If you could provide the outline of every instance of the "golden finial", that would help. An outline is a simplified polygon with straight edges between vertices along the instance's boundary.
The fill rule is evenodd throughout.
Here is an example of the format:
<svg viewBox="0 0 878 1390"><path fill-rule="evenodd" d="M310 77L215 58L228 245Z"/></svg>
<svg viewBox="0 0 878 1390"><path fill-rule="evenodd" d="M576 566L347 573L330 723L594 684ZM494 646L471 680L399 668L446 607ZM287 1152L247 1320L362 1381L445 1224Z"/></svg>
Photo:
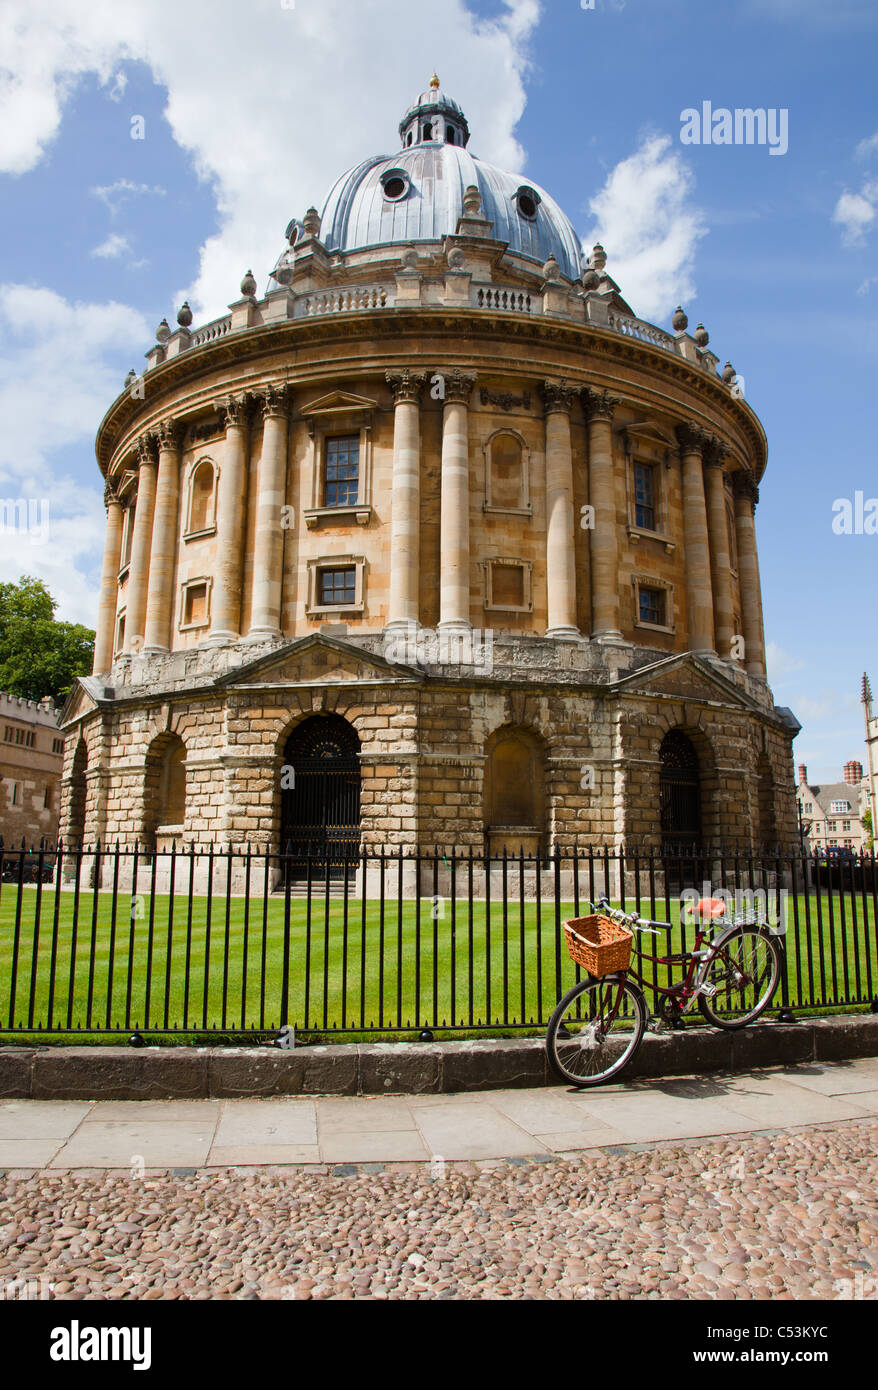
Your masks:
<svg viewBox="0 0 878 1390"><path fill-rule="evenodd" d="M435 90L440 88L440 80L437 74L434 73L430 80L430 87Z"/></svg>

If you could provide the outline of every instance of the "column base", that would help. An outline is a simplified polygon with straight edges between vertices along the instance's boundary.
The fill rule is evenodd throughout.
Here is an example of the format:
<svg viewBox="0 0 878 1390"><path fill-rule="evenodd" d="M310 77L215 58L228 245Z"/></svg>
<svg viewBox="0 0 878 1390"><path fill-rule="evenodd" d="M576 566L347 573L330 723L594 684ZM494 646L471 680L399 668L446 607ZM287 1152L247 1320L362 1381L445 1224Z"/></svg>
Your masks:
<svg viewBox="0 0 878 1390"><path fill-rule="evenodd" d="M632 645L623 635L619 630L595 630L590 634L591 640L607 646L623 646L628 647Z"/></svg>
<svg viewBox="0 0 878 1390"><path fill-rule="evenodd" d="M251 628L242 640L246 642L256 643L281 638L283 635L279 628L264 626L260 626Z"/></svg>
<svg viewBox="0 0 878 1390"><path fill-rule="evenodd" d="M565 625L561 625L556 627L547 629L544 635L548 639L571 641L579 641L583 640L581 632L575 626Z"/></svg>
<svg viewBox="0 0 878 1390"><path fill-rule="evenodd" d="M217 630L209 633L208 637L204 641L202 645L210 647L229 645L239 640L239 634L231 631Z"/></svg>
<svg viewBox="0 0 878 1390"><path fill-rule="evenodd" d="M146 656L156 656L167 655L169 652L169 647L165 645L152 644L143 646L140 654Z"/></svg>
<svg viewBox="0 0 878 1390"><path fill-rule="evenodd" d="M421 630L421 622L417 619L391 619L385 625L383 631L385 633L397 634L404 633L416 633Z"/></svg>
<svg viewBox="0 0 878 1390"><path fill-rule="evenodd" d="M473 626L468 620L447 620L438 622L437 631L450 634L454 634L467 635L473 631Z"/></svg>

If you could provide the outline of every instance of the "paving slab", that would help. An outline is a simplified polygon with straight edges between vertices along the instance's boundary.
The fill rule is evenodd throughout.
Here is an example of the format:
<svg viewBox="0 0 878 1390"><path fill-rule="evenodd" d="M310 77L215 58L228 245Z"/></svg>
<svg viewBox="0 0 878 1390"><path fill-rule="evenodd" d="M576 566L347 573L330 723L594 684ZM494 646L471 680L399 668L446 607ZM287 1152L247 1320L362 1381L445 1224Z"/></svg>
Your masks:
<svg viewBox="0 0 878 1390"><path fill-rule="evenodd" d="M86 1122L140 1124L215 1124L219 1117L222 1101L205 1099L192 1101L181 1100L105 1101L94 1103Z"/></svg>
<svg viewBox="0 0 878 1390"><path fill-rule="evenodd" d="M588 1112L583 1097L585 1093L575 1094L560 1093L555 1089L539 1092L504 1091L482 1094L482 1100L489 1103L522 1129L532 1134L606 1128L601 1122L594 1121Z"/></svg>
<svg viewBox="0 0 878 1390"><path fill-rule="evenodd" d="M284 1146L288 1147L317 1146L316 1104L313 1100L279 1099L275 1100L232 1100L224 1102L214 1140L214 1147Z"/></svg>
<svg viewBox="0 0 878 1390"><path fill-rule="evenodd" d="M25 1101L0 1101L0 1140L16 1140L67 1139L88 1114L92 1107L89 1102Z"/></svg>
<svg viewBox="0 0 878 1390"><path fill-rule="evenodd" d="M60 1138L54 1139L32 1139L16 1140L6 1139L0 1140L0 1168L10 1169L17 1168L42 1168L48 1166L64 1141Z"/></svg>
<svg viewBox="0 0 878 1390"><path fill-rule="evenodd" d="M744 1132L759 1127L756 1120L747 1118L727 1105L703 1098L650 1095L602 1097L590 1091L587 1104L590 1115L626 1135L626 1142L633 1140L660 1140Z"/></svg>
<svg viewBox="0 0 878 1390"><path fill-rule="evenodd" d="M215 1121L201 1124L179 1121L136 1123L107 1123L96 1119L83 1124L57 1154L49 1166L53 1168L128 1167L140 1159L146 1167L195 1167L205 1165L215 1130Z"/></svg>
<svg viewBox="0 0 878 1390"><path fill-rule="evenodd" d="M353 1098L321 1099L317 1106L318 1125L321 1144L324 1137L339 1133L363 1133L381 1131L416 1131L416 1124L407 1098Z"/></svg>
<svg viewBox="0 0 878 1390"><path fill-rule="evenodd" d="M344 1163L386 1162L395 1160L410 1161L426 1161L430 1154L421 1135L414 1129L397 1130L383 1130L333 1131L327 1134L321 1133L320 1151L323 1162Z"/></svg>
<svg viewBox="0 0 878 1390"><path fill-rule="evenodd" d="M878 1088L878 1059L860 1059L855 1065L842 1063L813 1063L808 1065L785 1069L783 1075L786 1080L798 1086L826 1095L847 1095Z"/></svg>
<svg viewBox="0 0 878 1390"><path fill-rule="evenodd" d="M731 1088L723 1104L730 1110L764 1126L798 1125L828 1122L856 1118L867 1112L858 1104L859 1096L829 1096L788 1083L784 1090L760 1091L757 1084L752 1084L748 1089Z"/></svg>
<svg viewBox="0 0 878 1390"><path fill-rule="evenodd" d="M206 1161L207 1167L234 1167L320 1164L321 1160L319 1146L305 1144L297 1145L278 1143L255 1143L212 1147Z"/></svg>
<svg viewBox="0 0 878 1390"><path fill-rule="evenodd" d="M577 1158L587 1159L588 1150L624 1144L630 1142L627 1136L617 1130L602 1124L594 1128L565 1129L557 1132L539 1134L535 1135L541 1145L556 1155L574 1153Z"/></svg>
<svg viewBox="0 0 878 1390"><path fill-rule="evenodd" d="M525 1156L548 1152L546 1146L485 1101L480 1104L461 1104L451 1101L443 1107L427 1107L418 1105L418 1098L412 1098L412 1109L422 1134L432 1154L449 1160Z"/></svg>

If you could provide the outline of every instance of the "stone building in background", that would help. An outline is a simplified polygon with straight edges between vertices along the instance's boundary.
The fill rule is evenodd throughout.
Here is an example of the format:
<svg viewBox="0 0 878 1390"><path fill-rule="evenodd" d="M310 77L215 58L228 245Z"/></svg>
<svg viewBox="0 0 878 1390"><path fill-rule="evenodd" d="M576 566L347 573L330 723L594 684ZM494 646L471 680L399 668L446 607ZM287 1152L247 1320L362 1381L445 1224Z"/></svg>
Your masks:
<svg viewBox="0 0 878 1390"><path fill-rule="evenodd" d="M792 714L775 706L767 682L754 514L766 463L766 438L728 363L721 373L701 323L692 334L680 309L669 333L635 317L597 245L587 257L569 220L545 190L473 157L465 114L434 79L401 120L397 153L368 158L335 182L322 208L293 221L262 298L249 270L227 315L196 330L186 304L173 331L162 319L142 377L131 375L99 427L96 452L106 486L107 527L94 668L66 704L63 833L74 840L290 845L331 857L341 846L421 844L483 849L707 844L747 850L796 844Z"/></svg>
<svg viewBox="0 0 878 1390"><path fill-rule="evenodd" d="M0 835L5 848L19 848L23 840L28 847L54 844L58 834L64 739L59 726L58 713L50 696L38 702L0 692Z"/></svg>
<svg viewBox="0 0 878 1390"><path fill-rule="evenodd" d="M803 847L808 853L828 849L850 850L854 854L862 854L871 838L864 820L865 813L869 808L869 784L862 764L855 759L845 764L842 782L829 784L813 784L809 782L806 764L800 764L797 791Z"/></svg>

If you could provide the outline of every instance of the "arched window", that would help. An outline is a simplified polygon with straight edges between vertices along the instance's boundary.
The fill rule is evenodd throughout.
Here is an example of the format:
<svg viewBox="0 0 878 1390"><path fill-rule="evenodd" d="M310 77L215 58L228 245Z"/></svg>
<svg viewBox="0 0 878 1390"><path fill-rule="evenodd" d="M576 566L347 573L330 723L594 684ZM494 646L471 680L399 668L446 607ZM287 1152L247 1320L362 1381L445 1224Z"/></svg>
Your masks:
<svg viewBox="0 0 878 1390"><path fill-rule="evenodd" d="M80 739L76 746L72 763L68 802L68 841L80 845L84 839L86 807L88 755L85 741Z"/></svg>
<svg viewBox="0 0 878 1390"><path fill-rule="evenodd" d="M450 126L446 126L446 142L453 145L456 143L456 133L454 127Z"/></svg>
<svg viewBox="0 0 878 1390"><path fill-rule="evenodd" d="M701 840L701 807L699 761L695 748L685 733L676 728L668 732L662 742L659 752L661 765L660 776L660 810L662 839L665 852L673 853L697 848Z"/></svg>
<svg viewBox="0 0 878 1390"><path fill-rule="evenodd" d="M737 541L735 524L733 512L731 506L727 503L726 510L727 526L730 566L732 570L736 572L738 568Z"/></svg>
<svg viewBox="0 0 878 1390"><path fill-rule="evenodd" d="M518 853L520 846L532 854L538 849L545 826L545 755L543 739L537 734L527 729L506 727L491 735L486 748L485 823L490 853L502 852L504 845L510 853Z"/></svg>
<svg viewBox="0 0 878 1390"><path fill-rule="evenodd" d="M428 123L423 125L422 139L425 141L431 141L433 138L433 132L432 123Z"/></svg>
<svg viewBox="0 0 878 1390"><path fill-rule="evenodd" d="M197 464L191 476L189 514L187 532L198 533L209 529L215 525L215 477L213 463L206 459Z"/></svg>
<svg viewBox="0 0 878 1390"><path fill-rule="evenodd" d="M355 727L338 714L309 716L293 730L284 748L281 778L281 849L284 855L286 872L293 878L304 876L309 862L327 867L332 876L350 872L360 848L360 741Z"/></svg>
<svg viewBox="0 0 878 1390"><path fill-rule="evenodd" d="M163 825L184 825L186 809L186 747L179 737L174 736L163 751L160 771L159 814L158 824Z"/></svg>
<svg viewBox="0 0 878 1390"><path fill-rule="evenodd" d="M505 510L529 510L528 486L525 451L520 438L511 432L498 432L488 442L487 453L486 504L489 508L497 508Z"/></svg>
<svg viewBox="0 0 878 1390"><path fill-rule="evenodd" d="M130 563L133 536L134 520L134 504L133 499L125 509L123 521L123 533L120 563L120 570L127 568Z"/></svg>
<svg viewBox="0 0 878 1390"><path fill-rule="evenodd" d="M413 139L413 132L409 131L406 142L407 146L411 146Z"/></svg>

